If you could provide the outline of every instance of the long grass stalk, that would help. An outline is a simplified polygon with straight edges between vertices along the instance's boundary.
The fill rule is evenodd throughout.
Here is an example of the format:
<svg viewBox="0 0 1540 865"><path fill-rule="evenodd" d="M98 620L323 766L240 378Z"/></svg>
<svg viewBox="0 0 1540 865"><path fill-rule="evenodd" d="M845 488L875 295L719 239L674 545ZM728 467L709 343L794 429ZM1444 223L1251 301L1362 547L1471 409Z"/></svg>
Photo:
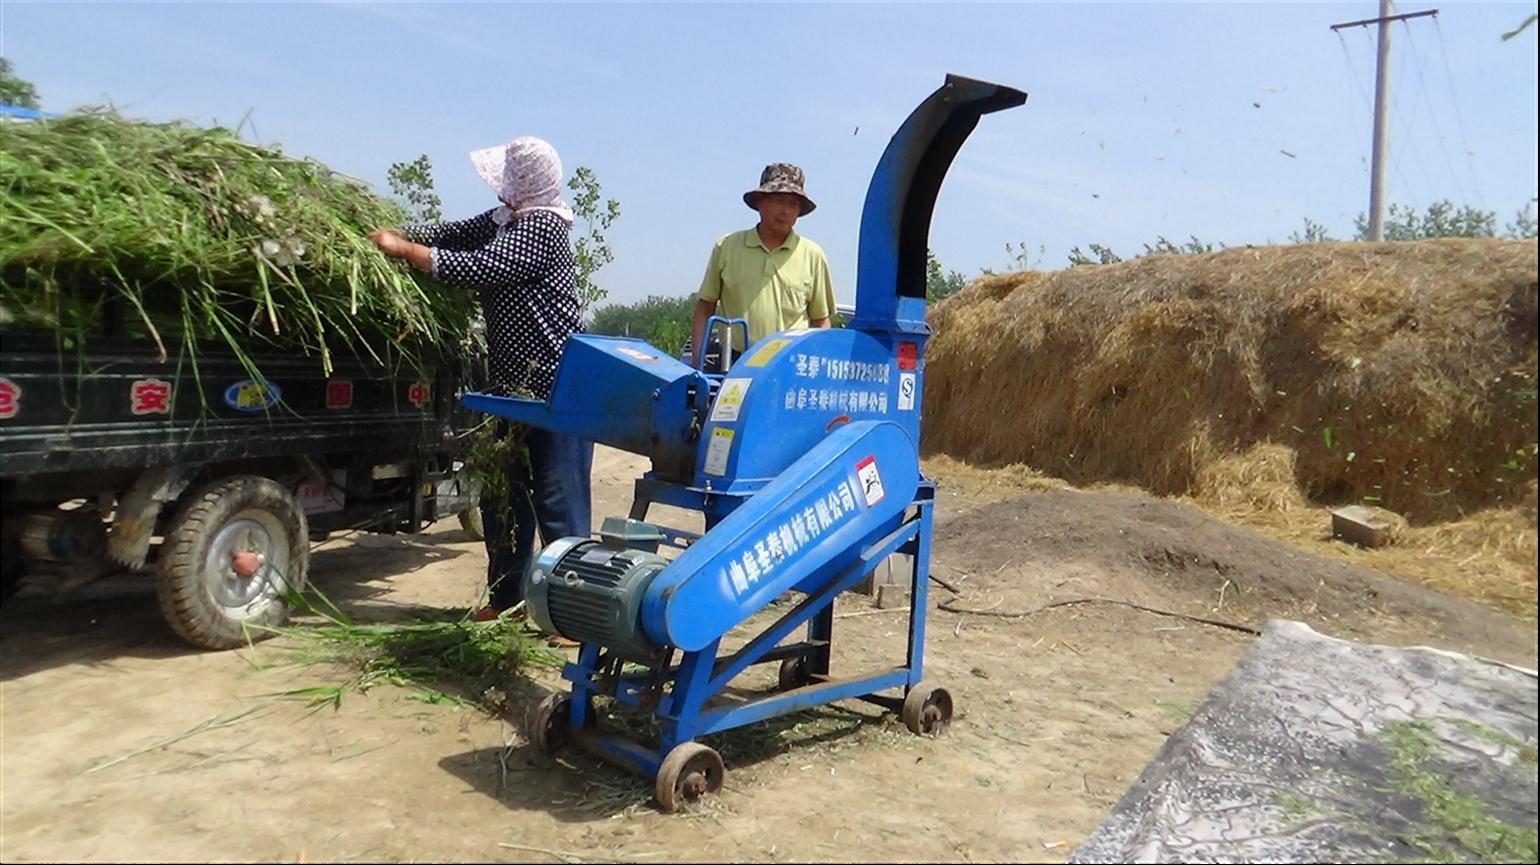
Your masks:
<svg viewBox="0 0 1540 865"><path fill-rule="evenodd" d="M126 336L140 338L160 356L226 348L258 373L263 354L308 355L328 371L339 353L378 360L397 356L416 369L436 355L472 349L473 296L381 256L366 237L369 230L401 223L401 210L360 182L317 163L243 141L231 129L129 121L109 109L90 109L32 123L8 125L0 141L0 320L7 328L56 330L81 346L108 333L113 304L127 303Z"/></svg>

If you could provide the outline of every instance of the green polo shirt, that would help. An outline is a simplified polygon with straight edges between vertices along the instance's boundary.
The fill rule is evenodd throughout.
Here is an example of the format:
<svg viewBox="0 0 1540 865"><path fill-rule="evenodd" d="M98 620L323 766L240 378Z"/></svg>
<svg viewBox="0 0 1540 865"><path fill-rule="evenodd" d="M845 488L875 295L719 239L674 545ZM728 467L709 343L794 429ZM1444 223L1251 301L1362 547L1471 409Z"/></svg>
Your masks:
<svg viewBox="0 0 1540 865"><path fill-rule="evenodd" d="M818 244L793 232L773 251L766 248L756 228L723 235L713 248L698 295L699 300L718 302L717 314L729 318L744 318L748 324L750 345L776 332L809 327L811 320L829 318L836 306L826 258ZM740 330L733 328L734 349L742 350Z"/></svg>

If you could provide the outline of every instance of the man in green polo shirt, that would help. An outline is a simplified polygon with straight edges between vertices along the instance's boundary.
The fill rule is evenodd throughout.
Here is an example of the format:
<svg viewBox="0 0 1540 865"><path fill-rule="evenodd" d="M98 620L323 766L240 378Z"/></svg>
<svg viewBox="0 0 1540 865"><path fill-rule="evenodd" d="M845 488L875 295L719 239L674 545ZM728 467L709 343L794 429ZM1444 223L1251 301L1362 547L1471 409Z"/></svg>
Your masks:
<svg viewBox="0 0 1540 865"><path fill-rule="evenodd" d="M835 300L826 259L822 247L792 230L797 219L814 211L816 204L804 193L804 173L798 166L774 162L762 171L759 187L744 194L744 203L761 214L757 227L728 234L717 240L709 260L692 315L693 358L698 365L705 321L714 314L747 320L749 345L783 330L829 327ZM732 329L732 348L734 358L745 349L740 327Z"/></svg>

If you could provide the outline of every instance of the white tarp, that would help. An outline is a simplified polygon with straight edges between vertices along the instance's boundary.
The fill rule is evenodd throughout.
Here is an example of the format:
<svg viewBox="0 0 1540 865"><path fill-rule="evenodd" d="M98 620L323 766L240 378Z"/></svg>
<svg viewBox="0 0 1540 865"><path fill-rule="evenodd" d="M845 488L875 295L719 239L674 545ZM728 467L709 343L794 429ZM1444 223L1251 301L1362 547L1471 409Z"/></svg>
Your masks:
<svg viewBox="0 0 1540 865"><path fill-rule="evenodd" d="M1183 727L1176 731L1104 821L1072 855L1070 862L1536 861L1537 775L1537 681L1534 671L1433 649L1361 645L1325 636L1296 621L1274 621Z"/></svg>

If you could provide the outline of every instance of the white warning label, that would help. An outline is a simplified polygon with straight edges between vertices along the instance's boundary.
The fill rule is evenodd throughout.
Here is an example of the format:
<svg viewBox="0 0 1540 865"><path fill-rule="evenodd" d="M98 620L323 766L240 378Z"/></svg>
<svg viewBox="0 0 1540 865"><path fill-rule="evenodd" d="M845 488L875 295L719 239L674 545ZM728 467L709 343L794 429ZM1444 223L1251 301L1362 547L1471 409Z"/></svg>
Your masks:
<svg viewBox="0 0 1540 865"><path fill-rule="evenodd" d="M710 419L715 422L732 422L737 420L747 391L752 381L748 378L727 378L722 384L717 396Z"/></svg>
<svg viewBox="0 0 1540 865"><path fill-rule="evenodd" d="M884 498L885 493L874 457L869 456L857 463L857 473L860 480L863 497L868 507L873 506Z"/></svg>
<svg viewBox="0 0 1540 865"><path fill-rule="evenodd" d="M718 476L725 476L728 458L734 435L734 430L720 427L713 429L711 441L708 446L704 469L705 473Z"/></svg>
<svg viewBox="0 0 1540 865"><path fill-rule="evenodd" d="M899 377L897 406L900 411L909 411L914 409L915 393L917 385L915 373L900 373Z"/></svg>

